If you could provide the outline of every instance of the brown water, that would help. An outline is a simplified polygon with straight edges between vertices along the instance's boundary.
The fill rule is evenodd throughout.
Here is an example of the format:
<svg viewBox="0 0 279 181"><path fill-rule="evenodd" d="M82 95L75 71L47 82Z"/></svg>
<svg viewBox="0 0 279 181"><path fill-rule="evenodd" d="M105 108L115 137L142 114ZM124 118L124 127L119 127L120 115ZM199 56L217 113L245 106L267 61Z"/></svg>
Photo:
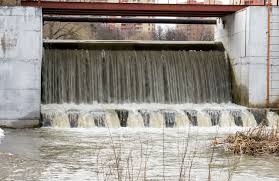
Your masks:
<svg viewBox="0 0 279 181"><path fill-rule="evenodd" d="M111 129L105 128L83 129L50 129L46 128L23 130L5 130L5 136L0 145L0 180L89 180L116 180L118 176L120 180L158 180L178 180L181 169L185 180L207 180L210 160L213 149L209 146L211 141L215 136L222 137L226 134L231 133L244 128L216 128L218 127L204 128L193 127L190 129L162 129L140 128L136 129L126 128ZM274 156L256 157L258 158L244 156L238 157L231 154L226 154L220 149L216 149L213 153L213 158L211 164L211 180L228 180L230 172L232 180L279 180L279 158ZM184 164L181 163L186 152Z"/></svg>
<svg viewBox="0 0 279 181"><path fill-rule="evenodd" d="M83 103L92 104L93 102L106 103L202 103L209 102L222 103L231 101L231 85L229 71L229 64L223 51L178 51L170 50L156 51L152 50L148 51L140 50L95 50L79 49L75 50L71 49L53 49L45 48L42 69L42 101L44 104L55 103Z"/></svg>

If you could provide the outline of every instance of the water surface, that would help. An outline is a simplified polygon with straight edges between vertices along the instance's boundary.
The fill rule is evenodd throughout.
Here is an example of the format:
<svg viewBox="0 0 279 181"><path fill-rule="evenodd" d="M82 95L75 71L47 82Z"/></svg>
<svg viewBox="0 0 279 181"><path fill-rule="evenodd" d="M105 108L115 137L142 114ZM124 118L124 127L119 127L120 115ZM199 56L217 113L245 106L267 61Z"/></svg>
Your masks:
<svg viewBox="0 0 279 181"><path fill-rule="evenodd" d="M227 134L234 132L241 128L219 128L215 127L205 128L192 127L191 129L163 128L159 129L151 128L124 128L112 129L104 128L82 129L60 129L48 128L17 130L5 129L5 136L0 145L0 180L116 180L145 180L179 180L180 175L186 180L207 180L210 171L211 179L214 180L250 180L279 180L278 167L279 169L279 158L272 156L265 156L256 158L245 156L240 157L227 154L221 149L212 150L210 144L214 137L222 137Z"/></svg>

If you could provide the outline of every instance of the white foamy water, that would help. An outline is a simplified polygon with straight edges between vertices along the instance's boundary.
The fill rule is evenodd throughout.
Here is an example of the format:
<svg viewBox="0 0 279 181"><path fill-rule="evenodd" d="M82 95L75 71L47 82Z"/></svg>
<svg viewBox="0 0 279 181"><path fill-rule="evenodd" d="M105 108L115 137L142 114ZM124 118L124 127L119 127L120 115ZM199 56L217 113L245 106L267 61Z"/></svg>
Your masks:
<svg viewBox="0 0 279 181"><path fill-rule="evenodd" d="M113 109L111 110L119 109L132 110L134 111L142 109L153 110L160 110L164 109L177 110L205 110L209 109L220 110L244 110L248 108L246 107L231 103L223 103L219 104L215 103L195 104L190 103L182 104L169 104L149 103L145 103L139 104L141 103L119 104L112 104L114 103L108 104L95 103L91 104L76 104L72 103L70 104L43 104L41 110L42 108L42 112L44 112L50 110L55 109L58 111L65 111L71 109L82 110L86 111L95 110L101 110L108 109L106 110Z"/></svg>
<svg viewBox="0 0 279 181"><path fill-rule="evenodd" d="M279 126L279 115L277 113L273 112L268 112L267 114L267 118L269 126L271 127L278 128Z"/></svg>
<svg viewBox="0 0 279 181"><path fill-rule="evenodd" d="M253 114L246 110L241 113L241 117L243 125L243 127L256 127L257 125L257 123L253 115Z"/></svg>
<svg viewBox="0 0 279 181"><path fill-rule="evenodd" d="M254 127L258 124L252 112L248 111L246 107L233 104L158 104L154 103L146 104L99 104L88 105L83 104L79 105L73 104L54 104L42 105L42 122L44 127L68 128L69 127L74 128L78 127L83 128L106 127L112 128L127 127L136 128L149 127L156 128L169 127L184 128L190 125L194 126L205 127L217 126L226 127L242 126L245 127ZM271 122L275 119L272 117Z"/></svg>
<svg viewBox="0 0 279 181"><path fill-rule="evenodd" d="M186 114L182 112L176 112L178 113L174 115L176 116L175 118L176 122L176 126L177 128L182 127L186 127L190 126L190 121L188 117L184 115Z"/></svg>
<svg viewBox="0 0 279 181"><path fill-rule="evenodd" d="M0 127L0 142L1 144L1 140L4 136L4 132Z"/></svg>
<svg viewBox="0 0 279 181"><path fill-rule="evenodd" d="M210 117L207 113L199 111L198 110L197 117L197 122L198 126L203 127L208 127L212 126L211 118Z"/></svg>
<svg viewBox="0 0 279 181"><path fill-rule="evenodd" d="M131 128L143 128L144 126L144 121L141 115L137 112L130 111L128 115L127 122L127 126Z"/></svg>
<svg viewBox="0 0 279 181"><path fill-rule="evenodd" d="M222 112L220 119L220 126L223 127L231 127L236 126L234 120L233 116L227 111L223 111L225 112Z"/></svg>

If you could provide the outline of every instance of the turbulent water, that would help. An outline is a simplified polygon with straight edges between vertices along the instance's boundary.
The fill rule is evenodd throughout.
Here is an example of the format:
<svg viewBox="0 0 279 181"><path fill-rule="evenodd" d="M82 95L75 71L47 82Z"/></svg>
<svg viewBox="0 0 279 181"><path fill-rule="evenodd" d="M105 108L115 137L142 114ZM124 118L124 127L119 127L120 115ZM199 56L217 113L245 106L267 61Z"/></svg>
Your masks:
<svg viewBox="0 0 279 181"><path fill-rule="evenodd" d="M236 181L256 180L261 181L274 181L278 180L279 157L270 155L259 157L250 157L244 155L240 157L230 154L225 153L217 148L213 152L210 144L215 137L224 137L225 134L231 133L244 128L222 128L212 127L208 128L192 127L193 128L179 129L175 128L169 129L147 128L149 129L129 128L123 128L113 129L103 128L81 129L57 129L49 128L14 130L5 130L5 137L0 147L0 181L7 181L17 180L32 181L93 181L136 180L140 181L145 180L159 181L163 180L170 181L186 180L197 181L211 180L216 181L225 181L229 180ZM212 175L208 179L209 169Z"/></svg>
<svg viewBox="0 0 279 181"><path fill-rule="evenodd" d="M222 49L214 49L213 44L199 52L201 47L183 49L170 49L159 47L150 50L146 47L133 47L128 49L116 48L114 43L114 48L108 47L104 48L99 44L83 45L75 42L76 49L70 46L45 46L42 70L42 126L46 127L75 128L89 128L98 127L117 128L121 127L146 128L183 128L191 126L208 127L212 126L229 127L239 126L244 127L255 127L264 120L270 126L274 126L279 118L277 114L258 111L251 111L244 107L232 104L230 68L229 63Z"/></svg>
<svg viewBox="0 0 279 181"><path fill-rule="evenodd" d="M4 136L4 132L0 127L0 144L1 142L1 141Z"/></svg>
<svg viewBox="0 0 279 181"><path fill-rule="evenodd" d="M254 127L261 123L264 120L266 120L265 124L269 126L277 126L279 119L278 114L271 112L267 112L264 117L260 117L256 114L258 110L249 110L244 107L232 104L183 104L179 105L165 104L101 104L87 105L65 104L49 104L47 105L42 105L42 126L46 127L75 128L92 128L97 127L118 128L122 127L139 128L185 128L190 126L209 127L213 126L226 127Z"/></svg>
<svg viewBox="0 0 279 181"><path fill-rule="evenodd" d="M200 103L210 102L221 103L231 101L231 87L229 71L229 65L226 59L223 51L178 51L170 50L156 51L152 50L148 51L144 50L117 50L55 49L45 48L42 69L42 102L46 104L51 103L85 103L92 104L93 102L106 103Z"/></svg>

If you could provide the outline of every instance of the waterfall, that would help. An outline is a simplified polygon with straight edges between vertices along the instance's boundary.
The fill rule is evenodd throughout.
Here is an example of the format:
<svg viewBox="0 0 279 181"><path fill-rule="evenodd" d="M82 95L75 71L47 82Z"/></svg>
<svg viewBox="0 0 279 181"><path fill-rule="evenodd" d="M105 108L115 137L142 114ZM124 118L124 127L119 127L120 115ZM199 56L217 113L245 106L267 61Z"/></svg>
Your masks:
<svg viewBox="0 0 279 181"><path fill-rule="evenodd" d="M70 123L67 114L63 112L59 112L56 110L51 110L53 111L48 110L47 112L43 113L42 112L43 126L46 127L50 127L48 126L59 128L66 128L70 127Z"/></svg>
<svg viewBox="0 0 279 181"><path fill-rule="evenodd" d="M190 125L190 121L187 115L183 112L177 112L175 115L175 120L176 126L177 128L184 127L188 127Z"/></svg>
<svg viewBox="0 0 279 181"><path fill-rule="evenodd" d="M128 127L145 128L149 127L158 128L185 128L191 126L207 127L214 126L226 127L233 126L253 127L259 124L262 118L255 116L257 111L249 111L244 107L230 104L232 100L231 91L231 82L229 62L226 57L223 49L218 48L213 44L188 44L165 45L161 44L153 45L144 44L125 45L125 43L114 44L96 43L77 43L67 45L62 43L58 46L50 44L44 48L42 71L42 126L47 127L62 127L83 128L106 127L111 128ZM270 126L275 124L278 116L264 113L260 116L266 116ZM178 45L181 48L173 48Z"/></svg>
<svg viewBox="0 0 279 181"><path fill-rule="evenodd" d="M144 127L144 123L143 118L140 114L140 113L132 111L130 111L128 115L127 122L127 126L130 127L134 128L139 127L137 128L141 127Z"/></svg>
<svg viewBox="0 0 279 181"><path fill-rule="evenodd" d="M91 128L95 127L94 116L94 114L90 113L83 113L85 114L81 114L80 118L79 116L78 124L79 122L78 127L83 128Z"/></svg>
<svg viewBox="0 0 279 181"><path fill-rule="evenodd" d="M4 132L0 127L0 145L2 140L2 139L4 136Z"/></svg>
<svg viewBox="0 0 279 181"><path fill-rule="evenodd" d="M236 126L234 119L234 118L230 113L229 111L224 111L221 113L220 120L220 126L223 127L231 127Z"/></svg>
<svg viewBox="0 0 279 181"><path fill-rule="evenodd" d="M208 113L199 111L197 113L197 125L200 127L207 127L212 126L211 119Z"/></svg>
<svg viewBox="0 0 279 181"><path fill-rule="evenodd" d="M165 125L164 122L164 118L163 114L159 113L161 112L153 111L155 112L150 112L150 120L149 127L157 128L161 128Z"/></svg>
<svg viewBox="0 0 279 181"><path fill-rule="evenodd" d="M55 103L74 103L78 104L82 103L93 104L94 102L105 103L176 103L202 103L209 102L222 103L231 101L231 87L228 61L225 57L224 52L215 50L207 51L164 50L112 50L72 49L61 49L45 48L44 53L42 71L42 101L44 104Z"/></svg>
<svg viewBox="0 0 279 181"><path fill-rule="evenodd" d="M268 112L267 115L268 125L271 127L278 128L279 124L279 115L277 113L273 112Z"/></svg>
<svg viewBox="0 0 279 181"><path fill-rule="evenodd" d="M242 121L244 127L253 127L257 126L257 123L253 115L253 114L248 111L242 111L241 117Z"/></svg>
<svg viewBox="0 0 279 181"><path fill-rule="evenodd" d="M119 128L120 126L120 122L116 112L112 110L108 111L106 113L106 127L113 128Z"/></svg>
<svg viewBox="0 0 279 181"><path fill-rule="evenodd" d="M44 127L73 128L90 128L99 127L118 128L122 127L139 128L185 128L198 126L199 127L209 127L213 126L226 127L255 127L262 122L257 123L255 115L252 114L253 111L249 110L244 107L235 105L231 106L223 106L212 109L209 105L205 107L202 105L189 106L185 105L171 105L167 104L165 105L141 104L137 105L133 104L121 105L116 104L114 105L109 104L95 105L83 105L81 106L73 104L74 105L65 104L61 105L58 104L54 105L42 105L42 124ZM267 120L268 127L276 127L279 123L279 117L277 113L268 111L265 118L261 121Z"/></svg>

